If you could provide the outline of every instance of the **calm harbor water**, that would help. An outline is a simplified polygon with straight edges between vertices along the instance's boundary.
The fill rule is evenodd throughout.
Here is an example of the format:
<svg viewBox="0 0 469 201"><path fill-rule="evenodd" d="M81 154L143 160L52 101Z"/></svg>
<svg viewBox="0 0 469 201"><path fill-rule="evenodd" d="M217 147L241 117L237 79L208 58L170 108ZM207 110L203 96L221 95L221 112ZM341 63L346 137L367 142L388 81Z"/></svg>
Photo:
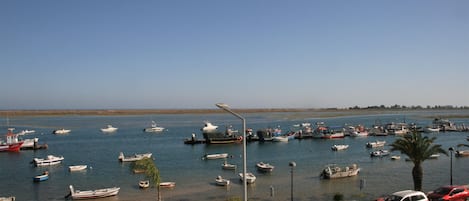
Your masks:
<svg viewBox="0 0 469 201"><path fill-rule="evenodd" d="M183 140L196 133L198 138L203 138L200 130L204 120L208 120L223 129L225 125L232 125L241 131L241 122L230 114L185 114L179 115L109 116L10 117L8 123L18 132L24 129L35 129L36 133L23 138L39 137L39 143L48 143L49 150L24 150L18 153L0 153L0 196L16 196L17 200L64 200L64 196L68 194L68 186L72 184L76 189L85 190L116 186L122 187L117 197L106 198L102 200L156 200L156 189L140 190L137 184L143 177L130 171L130 163L120 163L117 159L119 152L126 154L152 152L163 181L176 181L176 187L172 189L162 189L163 200L182 200L186 201L207 200L225 200L229 197L242 197L242 184L236 175L242 170L242 144L218 145L184 145ZM395 140L395 136L380 137L370 136L369 137L328 140L308 139L291 141L287 143L249 143L247 147L247 168L257 176L256 184L248 186L249 200L290 200L290 161L295 161L297 165L294 171L294 200L332 200L333 195L340 192L348 200L371 200L378 196L400 190L413 188L411 173L412 163L404 161L405 156L399 161L393 161L388 158L370 158L369 151L365 146L367 141L384 140L389 144ZM332 126L341 126L345 124L361 124L369 127L378 121L382 123L397 122L413 122L423 126L429 125L433 119L427 117L450 113L469 114L467 111L441 111L437 113L429 112L410 112L399 114L389 114L326 118L291 119L292 114L272 113L246 114L247 126L255 131L263 128L280 126L285 133L293 128L292 125L304 122L314 123L320 121ZM423 191L430 191L442 185L450 184L450 157L442 155L438 159L425 161L424 167ZM324 166L331 163L347 165L355 162L362 170L357 177L333 180L320 180L319 174ZM453 158L453 184L469 184L469 158ZM461 143L469 144L466 140L467 133L453 132L449 133L424 134L437 137L437 143L442 145L444 150ZM229 161L238 165L239 170L231 171L221 169L222 160L201 160L203 154L226 152L233 156ZM49 154L62 155L66 158L61 165L46 167L34 167L30 162L35 157L44 157ZM255 164L261 161L267 162L275 166L275 171L266 175L256 171ZM160 134L142 132L142 129L149 126L152 120L168 129ZM228 187L215 186L214 180L217 174L232 180L232 185ZM50 180L35 184L31 178L46 170L50 172ZM83 172L68 172L68 165L87 164L90 168ZM115 134L102 134L99 129L111 124L119 129ZM334 152L329 149L333 144L350 144L349 150ZM67 135L52 135L52 130L64 127L73 131ZM469 119L449 119L458 124L469 124ZM364 189L360 189L360 179L365 181ZM3 123L0 128L6 133L7 125ZM1 122L8 122L4 117Z"/></svg>

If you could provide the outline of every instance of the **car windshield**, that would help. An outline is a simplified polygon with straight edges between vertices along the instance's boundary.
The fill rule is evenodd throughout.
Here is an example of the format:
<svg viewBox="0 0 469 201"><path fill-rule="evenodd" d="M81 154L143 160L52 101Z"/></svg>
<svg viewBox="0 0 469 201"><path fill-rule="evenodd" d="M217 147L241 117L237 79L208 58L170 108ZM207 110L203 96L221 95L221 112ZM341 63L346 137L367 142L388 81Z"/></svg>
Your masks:
<svg viewBox="0 0 469 201"><path fill-rule="evenodd" d="M448 194L451 190L450 188L441 187L441 188L436 189L434 192L434 193L444 195Z"/></svg>
<svg viewBox="0 0 469 201"><path fill-rule="evenodd" d="M384 200L386 201L399 201L403 198L401 196L391 195Z"/></svg>

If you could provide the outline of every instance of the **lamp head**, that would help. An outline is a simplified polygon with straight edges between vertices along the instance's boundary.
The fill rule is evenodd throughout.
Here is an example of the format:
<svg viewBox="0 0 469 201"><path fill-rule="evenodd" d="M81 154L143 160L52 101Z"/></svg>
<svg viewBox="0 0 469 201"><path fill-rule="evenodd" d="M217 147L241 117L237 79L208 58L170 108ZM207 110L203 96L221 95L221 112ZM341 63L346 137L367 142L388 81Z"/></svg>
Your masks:
<svg viewBox="0 0 469 201"><path fill-rule="evenodd" d="M229 108L229 106L227 104L223 103L216 103L215 105L220 108L223 109Z"/></svg>
<svg viewBox="0 0 469 201"><path fill-rule="evenodd" d="M296 163L293 161L292 160L289 164L290 167L296 167Z"/></svg>
<svg viewBox="0 0 469 201"><path fill-rule="evenodd" d="M451 152L455 151L454 150L453 146L452 148L451 146L448 150Z"/></svg>

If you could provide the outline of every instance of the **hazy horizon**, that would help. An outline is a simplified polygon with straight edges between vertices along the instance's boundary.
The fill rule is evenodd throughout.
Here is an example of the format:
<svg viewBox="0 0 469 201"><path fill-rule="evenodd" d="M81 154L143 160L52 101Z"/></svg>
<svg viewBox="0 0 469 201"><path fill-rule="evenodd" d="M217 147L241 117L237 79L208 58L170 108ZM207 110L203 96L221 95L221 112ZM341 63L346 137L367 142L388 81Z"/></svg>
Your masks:
<svg viewBox="0 0 469 201"><path fill-rule="evenodd" d="M284 1L137 1L0 1L2 31L0 35L0 64L3 76L0 82L0 110L31 109L86 109L90 108L113 109L119 108L136 109L205 109L216 108L215 103L224 102L234 108L344 108L356 106L363 107L375 105L415 105L428 106L443 105L466 106L469 99L466 82L469 73L469 24L468 1L422 1Z"/></svg>

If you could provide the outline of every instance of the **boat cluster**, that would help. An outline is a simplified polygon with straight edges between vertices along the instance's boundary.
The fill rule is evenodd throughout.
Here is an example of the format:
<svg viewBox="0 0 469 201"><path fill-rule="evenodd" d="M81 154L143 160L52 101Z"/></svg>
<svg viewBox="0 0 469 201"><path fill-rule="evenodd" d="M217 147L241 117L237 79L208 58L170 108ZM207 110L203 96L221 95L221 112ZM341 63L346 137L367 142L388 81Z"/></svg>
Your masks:
<svg viewBox="0 0 469 201"><path fill-rule="evenodd" d="M224 161L221 165L222 170L236 170L237 166L238 165L228 163L227 159L230 155L227 153L217 153L213 154L206 154L201 158L204 160L224 159ZM272 165L268 163L263 162L259 162L255 165L259 173L269 173L273 171L275 167L275 166ZM241 181L247 180L246 181L247 184L254 184L257 178L252 172L246 172L245 176L242 171L238 175ZM215 178L215 184L221 186L226 186L230 185L230 180L226 179L219 175Z"/></svg>

